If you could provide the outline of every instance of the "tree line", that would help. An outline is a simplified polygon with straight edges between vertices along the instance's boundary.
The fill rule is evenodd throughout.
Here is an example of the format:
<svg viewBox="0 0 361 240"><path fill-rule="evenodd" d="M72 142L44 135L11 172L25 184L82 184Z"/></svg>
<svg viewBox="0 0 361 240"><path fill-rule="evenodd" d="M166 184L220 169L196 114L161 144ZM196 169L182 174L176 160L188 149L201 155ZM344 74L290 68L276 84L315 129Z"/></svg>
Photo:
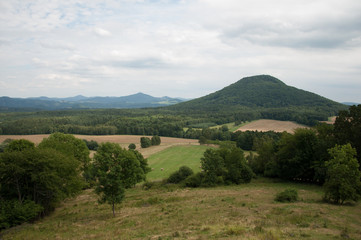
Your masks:
<svg viewBox="0 0 361 240"><path fill-rule="evenodd" d="M114 212L114 206L124 198L124 189L133 187L137 183L145 180L146 173L150 171L146 160L138 151L131 149L127 150L122 148L117 144L105 143L99 145L92 161L89 156L89 150L85 141L76 138L72 135L60 133L54 133L44 140L37 146L30 141L21 139L6 142L3 146L3 150L0 154L0 229L8 228L26 222L34 220L53 211L58 204L66 198L74 196L85 188L94 187L99 196L99 202L111 204Z"/></svg>

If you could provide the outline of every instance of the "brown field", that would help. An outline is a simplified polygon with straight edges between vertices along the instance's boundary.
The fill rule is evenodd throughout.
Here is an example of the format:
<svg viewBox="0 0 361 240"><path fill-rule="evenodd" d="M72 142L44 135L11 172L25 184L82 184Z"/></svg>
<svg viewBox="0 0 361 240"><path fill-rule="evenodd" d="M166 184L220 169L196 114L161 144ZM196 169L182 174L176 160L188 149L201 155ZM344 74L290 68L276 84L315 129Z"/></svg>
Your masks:
<svg viewBox="0 0 361 240"><path fill-rule="evenodd" d="M287 131L285 132L293 133L296 128L307 128L307 126L295 123L296 122L286 121L270 120L266 119L262 119L260 120L254 121L239 128L235 131L259 131L264 132L269 131L282 132Z"/></svg>
<svg viewBox="0 0 361 240"><path fill-rule="evenodd" d="M73 135L80 139L93 140L99 143L107 142L118 143L123 147L127 148L130 143L136 144L137 149L142 153L144 157L148 157L153 154L157 152L161 151L169 147L177 145L188 145L190 144L195 145L199 145L198 140L194 139L175 138L167 137L161 137L161 145L157 146L153 146L148 148L142 149L140 146L140 138L144 136L135 135L104 135L100 136L88 135ZM0 135L0 143L7 139L25 139L33 142L38 145L43 139L48 137L50 134L41 134L39 135ZM145 136L150 138L153 136Z"/></svg>

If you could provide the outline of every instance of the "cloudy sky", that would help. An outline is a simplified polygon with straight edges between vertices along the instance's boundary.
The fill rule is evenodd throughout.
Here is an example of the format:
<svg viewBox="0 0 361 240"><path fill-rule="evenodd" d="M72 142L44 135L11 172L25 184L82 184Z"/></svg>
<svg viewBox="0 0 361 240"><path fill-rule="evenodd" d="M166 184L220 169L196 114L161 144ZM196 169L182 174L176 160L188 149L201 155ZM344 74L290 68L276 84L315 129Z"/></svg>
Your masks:
<svg viewBox="0 0 361 240"><path fill-rule="evenodd" d="M142 92L158 97L163 96L194 98L216 91L244 77L262 74L268 74L278 78L288 85L307 90L337 101L351 101L361 103L361 0L170 0L94 0L90 1L70 0L0 0L0 96L21 97L47 96L52 97L67 97L81 94L87 96L122 96Z"/></svg>

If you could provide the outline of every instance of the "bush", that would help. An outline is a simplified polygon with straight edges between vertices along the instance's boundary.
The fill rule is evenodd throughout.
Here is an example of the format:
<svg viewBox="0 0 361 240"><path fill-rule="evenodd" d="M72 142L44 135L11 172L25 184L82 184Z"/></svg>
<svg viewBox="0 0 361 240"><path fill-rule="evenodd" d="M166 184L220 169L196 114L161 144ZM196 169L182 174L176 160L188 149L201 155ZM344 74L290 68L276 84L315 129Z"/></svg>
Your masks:
<svg viewBox="0 0 361 240"><path fill-rule="evenodd" d="M289 188L289 189L284 190L284 191L277 194L275 200L275 201L282 202L296 202L298 199L298 194L297 190Z"/></svg>
<svg viewBox="0 0 361 240"><path fill-rule="evenodd" d="M187 177L192 175L193 174L193 170L190 168L186 166L183 166L179 168L179 170L175 172L170 175L167 181L169 183L179 183L187 178Z"/></svg>
<svg viewBox="0 0 361 240"><path fill-rule="evenodd" d="M156 146L156 145L160 145L161 141L160 137L156 135L152 137L151 140L151 145Z"/></svg>
<svg viewBox="0 0 361 240"><path fill-rule="evenodd" d="M85 139L83 139L83 140L88 148L89 150L93 150L96 151L98 147L99 146L97 142L93 140L89 141Z"/></svg>
<svg viewBox="0 0 361 240"><path fill-rule="evenodd" d="M134 150L136 149L136 145L134 143L130 143L132 144L129 144L128 148Z"/></svg>
<svg viewBox="0 0 361 240"><path fill-rule="evenodd" d="M196 174L194 174L192 175L187 178L184 183L186 187L189 187L196 188L201 186L204 175L204 173L200 172Z"/></svg>
<svg viewBox="0 0 361 240"><path fill-rule="evenodd" d="M150 139L146 137L141 137L140 141L142 149L143 148L147 148L151 146L152 144Z"/></svg>
<svg viewBox="0 0 361 240"><path fill-rule="evenodd" d="M12 227L25 222L31 221L38 217L43 210L42 206L30 200L25 200L22 204L17 200L11 200L7 201L0 201L0 229L4 229Z"/></svg>

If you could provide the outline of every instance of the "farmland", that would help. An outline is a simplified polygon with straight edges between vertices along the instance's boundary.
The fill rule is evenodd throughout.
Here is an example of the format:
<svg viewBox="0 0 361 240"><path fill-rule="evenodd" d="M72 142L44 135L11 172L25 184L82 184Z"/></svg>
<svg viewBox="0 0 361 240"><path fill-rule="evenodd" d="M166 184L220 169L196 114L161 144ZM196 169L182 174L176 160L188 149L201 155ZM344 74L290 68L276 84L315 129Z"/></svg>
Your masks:
<svg viewBox="0 0 361 240"><path fill-rule="evenodd" d="M266 119L262 119L260 120L256 120L242 126L235 131L264 131L262 132L270 131L281 132L285 131L289 133L293 133L296 128L306 128L307 126L299 124L289 121L282 121Z"/></svg>

